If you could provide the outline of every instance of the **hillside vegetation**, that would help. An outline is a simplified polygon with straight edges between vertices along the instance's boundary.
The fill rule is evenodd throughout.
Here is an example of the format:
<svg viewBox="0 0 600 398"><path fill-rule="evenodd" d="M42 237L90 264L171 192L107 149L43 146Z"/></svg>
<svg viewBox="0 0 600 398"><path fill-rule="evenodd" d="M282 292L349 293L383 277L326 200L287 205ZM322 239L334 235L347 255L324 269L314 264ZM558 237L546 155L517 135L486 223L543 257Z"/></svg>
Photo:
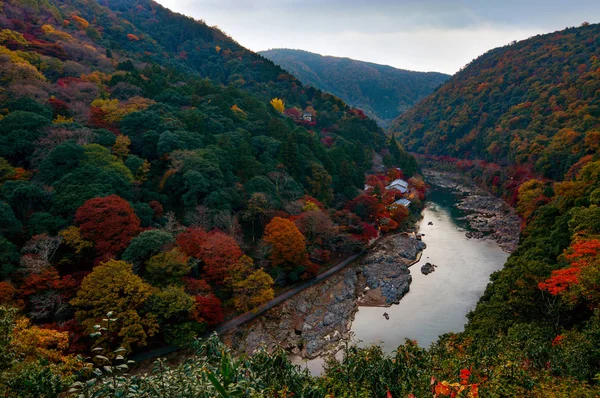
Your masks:
<svg viewBox="0 0 600 398"><path fill-rule="evenodd" d="M0 396L55 396L76 378L87 377L76 354L88 354L93 346L123 347L127 353L167 344L183 346L232 315L253 309L272 298L279 288L303 280L363 248L382 225L388 230L399 228L409 213L384 205L375 215L362 211L359 197L373 158L383 158L386 165L404 167L407 180L416 170L416 161L394 142L389 143L376 123L335 96L304 85L267 59L245 49L217 29L167 10L153 1L9 0L0 4ZM100 326L110 311L117 315L106 336ZM386 198L392 202L402 196L399 192ZM312 116L308 121L296 116L305 112ZM99 340L89 337L101 332Z"/></svg>
<svg viewBox="0 0 600 398"><path fill-rule="evenodd" d="M348 103L363 110L367 115L379 122L381 126L386 126L399 115L407 110L447 80L450 76L435 72L420 72L404 70L382 65L345 58L329 56L324 56L300 50L282 49L273 49L259 53L291 73L304 83L335 95L343 99Z"/></svg>
<svg viewBox="0 0 600 398"><path fill-rule="evenodd" d="M375 122L334 96L304 85L270 61L247 50L220 31L166 9L149 0L10 0L0 2L0 393L4 397L233 397L367 397L478 396L597 397L600 368L600 165L592 127L594 99L588 98L585 107L576 94L559 100L570 140L545 147L550 160L569 149L573 158L556 157L548 170L568 170L554 179L528 159L518 170L504 167L511 159L497 158L497 163L457 160L464 153L439 150L437 159L491 185L500 193L512 192L525 224L520 245L503 270L495 274L463 333L443 336L427 350L409 341L388 357L377 347L361 349L348 344L342 361L329 360L324 377L316 378L290 363L284 350L236 358L215 338L195 340L225 319L269 301L278 289L313 276L321 270L362 249L381 231L395 231L410 220L408 209L392 204L404 195L382 188L392 179L406 177L413 209L418 210L426 186L418 177L416 161L392 137L388 140ZM554 37L572 38L557 50L565 55L554 68L558 85L573 61L596 65L597 25L531 39L555 47ZM191 343L196 355L177 367L158 359L149 375L127 375L127 354L168 344L186 347ZM389 172L365 177L375 159L381 159ZM524 65L518 57L507 67L519 74ZM460 73L478 75L476 62ZM365 181L375 189L362 193ZM548 139L562 136L550 129Z"/></svg>
<svg viewBox="0 0 600 398"><path fill-rule="evenodd" d="M442 87L396 120L390 127L408 150L424 154L449 156L467 159L480 159L505 165L521 165L541 176L556 180L562 179L571 167L582 157L598 151L600 139L600 60L597 55L600 44L600 25L586 25L545 35L541 35L507 46L492 50L476 59L455 75Z"/></svg>

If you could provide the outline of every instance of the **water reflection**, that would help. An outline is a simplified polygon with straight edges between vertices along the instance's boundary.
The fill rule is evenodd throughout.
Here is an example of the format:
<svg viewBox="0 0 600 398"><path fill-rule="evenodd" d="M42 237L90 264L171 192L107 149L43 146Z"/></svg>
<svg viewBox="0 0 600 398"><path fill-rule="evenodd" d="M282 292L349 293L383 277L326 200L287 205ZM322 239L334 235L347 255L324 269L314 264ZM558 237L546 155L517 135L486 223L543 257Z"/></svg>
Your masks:
<svg viewBox="0 0 600 398"><path fill-rule="evenodd" d="M419 227L420 232L425 234L423 240L427 245L420 262L411 268L412 281L409 292L398 304L386 309L378 308L360 307L352 326L352 330L363 345L377 343L381 344L385 351L390 353L407 338L417 340L421 346L427 347L443 333L461 331L466 321L466 315L475 305L488 283L490 274L502 267L508 256L495 242L482 240L467 239L463 228L457 226L456 217L461 214L455 213L448 198L450 194L439 193L430 196L430 201L425 209ZM437 265L436 271L428 275L423 275L419 270L426 261ZM382 316L384 312L389 313L389 321Z"/></svg>

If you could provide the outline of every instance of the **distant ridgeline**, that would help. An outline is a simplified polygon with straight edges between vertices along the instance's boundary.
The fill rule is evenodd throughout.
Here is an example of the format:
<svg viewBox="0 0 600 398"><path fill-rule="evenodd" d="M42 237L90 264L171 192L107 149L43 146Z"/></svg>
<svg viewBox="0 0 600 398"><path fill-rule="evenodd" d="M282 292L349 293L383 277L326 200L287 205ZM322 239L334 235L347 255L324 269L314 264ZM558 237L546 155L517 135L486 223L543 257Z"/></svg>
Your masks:
<svg viewBox="0 0 600 398"><path fill-rule="evenodd" d="M407 110L446 81L451 76L435 72L418 72L399 69L388 66L359 61L351 59L320 55L300 50L282 49L273 49L259 53L288 71L304 83L333 94L341 98L348 103L361 109L369 116L385 127L399 115Z"/></svg>

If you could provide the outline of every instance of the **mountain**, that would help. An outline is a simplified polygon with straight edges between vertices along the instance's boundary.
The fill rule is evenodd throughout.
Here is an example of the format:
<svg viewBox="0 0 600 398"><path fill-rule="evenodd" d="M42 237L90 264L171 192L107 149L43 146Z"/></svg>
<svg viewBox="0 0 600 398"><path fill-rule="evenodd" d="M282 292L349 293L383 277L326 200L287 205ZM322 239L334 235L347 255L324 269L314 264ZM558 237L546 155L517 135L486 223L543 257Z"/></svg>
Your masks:
<svg viewBox="0 0 600 398"><path fill-rule="evenodd" d="M386 126L396 117L407 110L447 80L451 76L435 72L419 72L397 69L389 66L330 56L324 56L300 50L284 49L273 49L259 53L274 62L298 78L304 83L333 94L343 99L348 103L363 110L366 114L379 122L381 126Z"/></svg>
<svg viewBox="0 0 600 398"><path fill-rule="evenodd" d="M585 25L539 36L490 51L473 61L436 91L392 123L390 130L399 136L402 144L410 151L425 154L450 156L459 158L480 159L505 165L521 165L538 174L553 179L561 179L582 156L597 153L600 127L599 76L600 60L597 55L600 44L600 25Z"/></svg>
<svg viewBox="0 0 600 398"><path fill-rule="evenodd" d="M0 292L0 396L57 396L78 366L72 353L87 353L94 344L121 345L129 352L148 346L184 345L233 314L250 310L273 297L275 287L311 278L321 269L363 249L377 231L379 221L396 230L407 217L407 210L392 215L383 207L380 220L357 216L347 205L360 194L374 158L404 169L407 180L416 170L416 161L395 144L390 149L384 132L375 122L337 97L305 85L264 57L241 46L223 32L146 0L9 0L0 2ZM110 311L119 315L108 335L95 327ZM43 387L27 380L49 376L51 386Z"/></svg>
<svg viewBox="0 0 600 398"><path fill-rule="evenodd" d="M518 248L509 258L503 269L493 274L489 285L473 311L469 315L464 334L448 338L454 343L481 358L510 356L505 344L511 340L519 353L519 368L546 368L549 376L556 377L548 391L561 391L567 396L594 396L593 392L570 392L558 381L563 377L589 382L600 373L600 349L594 348L600 336L600 162L600 26L585 23L579 27L538 36L491 51L479 57L454 76L439 89L394 121L389 129L406 149L419 154L422 161L460 172L510 201L524 220ZM530 392L515 393L511 388L498 396L543 396L548 394L532 392L535 383L523 372L516 383ZM525 387L526 380L532 381L531 387Z"/></svg>

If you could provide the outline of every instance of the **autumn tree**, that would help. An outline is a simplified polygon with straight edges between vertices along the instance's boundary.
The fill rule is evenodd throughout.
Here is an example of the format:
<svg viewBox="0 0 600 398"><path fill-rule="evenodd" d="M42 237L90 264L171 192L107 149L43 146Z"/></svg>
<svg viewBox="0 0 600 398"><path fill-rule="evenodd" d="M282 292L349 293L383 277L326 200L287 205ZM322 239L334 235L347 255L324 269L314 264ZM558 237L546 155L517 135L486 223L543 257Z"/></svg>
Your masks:
<svg viewBox="0 0 600 398"><path fill-rule="evenodd" d="M257 307L274 298L273 280L264 270L255 268L253 261L250 257L243 255L239 259L230 269L230 275L226 280L226 285L231 289L235 308L240 312L244 312Z"/></svg>
<svg viewBox="0 0 600 398"><path fill-rule="evenodd" d="M203 322L210 326L214 326L224 321L224 316L221 301L212 293L206 296L199 295L195 296L195 304L192 310L191 316L198 322Z"/></svg>
<svg viewBox="0 0 600 398"><path fill-rule="evenodd" d="M279 217L275 217L265 228L264 241L271 246L271 252L269 258L273 267L281 267L288 270L308 265L309 264L305 238L295 224L290 220Z"/></svg>
<svg viewBox="0 0 600 398"><path fill-rule="evenodd" d="M190 227L178 235L176 239L177 243L183 252L189 256L197 258L201 258L201 252L200 248L207 236L207 234L202 228L194 227Z"/></svg>
<svg viewBox="0 0 600 398"><path fill-rule="evenodd" d="M86 329L86 333L94 333L94 327L109 311L115 311L119 321L114 325L118 343L124 347L130 350L133 345L144 346L148 337L153 335L159 330L155 315L144 312L144 305L152 294L153 288L132 272L134 266L123 261L110 260L96 267L91 273L85 277L76 296L71 302L76 311L75 317ZM103 336L98 343L101 343L107 336Z"/></svg>
<svg viewBox="0 0 600 398"><path fill-rule="evenodd" d="M270 102L270 103L274 109L280 113L283 113L285 109L284 103L283 100L282 100L278 98L273 98Z"/></svg>
<svg viewBox="0 0 600 398"><path fill-rule="evenodd" d="M116 195L112 195L102 198L96 198L86 201L77 211L75 215L75 221L79 226L80 231L83 238L94 242L98 260L108 259L123 251L129 244L133 237L138 234L140 227L140 220L135 214L132 208L128 202Z"/></svg>
<svg viewBox="0 0 600 398"><path fill-rule="evenodd" d="M538 207L548 202L549 200L545 195L545 188L546 184L542 181L533 179L524 183L519 187L518 194L518 200L517 211L526 221L530 218Z"/></svg>
<svg viewBox="0 0 600 398"><path fill-rule="evenodd" d="M201 244L199 248L199 258L203 263L203 274L205 279L218 283L222 283L229 273L231 267L240 257L243 253L236 241L230 236L218 231L212 231L207 234L206 238Z"/></svg>
<svg viewBox="0 0 600 398"><path fill-rule="evenodd" d="M183 284L182 278L190 272L191 267L188 263L188 257L177 248L175 248L169 251L159 253L151 257L146 263L146 270L144 278L149 281L152 285L162 287L170 285L179 285Z"/></svg>

